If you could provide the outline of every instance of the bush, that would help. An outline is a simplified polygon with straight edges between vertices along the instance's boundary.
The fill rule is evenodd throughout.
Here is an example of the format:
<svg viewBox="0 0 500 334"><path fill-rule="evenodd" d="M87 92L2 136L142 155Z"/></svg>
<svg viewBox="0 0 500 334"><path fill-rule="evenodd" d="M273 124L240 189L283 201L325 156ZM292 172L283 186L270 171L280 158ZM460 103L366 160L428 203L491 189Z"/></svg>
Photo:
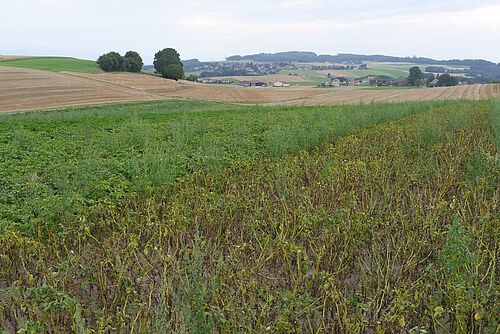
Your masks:
<svg viewBox="0 0 500 334"><path fill-rule="evenodd" d="M198 76L192 74L190 75L187 77L186 76L186 80L190 81L195 82L198 80Z"/></svg>

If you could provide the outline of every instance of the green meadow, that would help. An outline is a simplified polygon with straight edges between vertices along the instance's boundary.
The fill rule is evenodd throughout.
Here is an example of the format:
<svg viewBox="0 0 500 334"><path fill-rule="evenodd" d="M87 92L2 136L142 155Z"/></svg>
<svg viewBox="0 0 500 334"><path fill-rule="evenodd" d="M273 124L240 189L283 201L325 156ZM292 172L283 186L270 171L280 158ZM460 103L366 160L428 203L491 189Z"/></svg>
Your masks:
<svg viewBox="0 0 500 334"><path fill-rule="evenodd" d="M69 71L74 72L95 72L99 71L98 67L95 61L64 57L36 57L32 58L26 58L0 61L0 66L6 66L44 70L55 72Z"/></svg>
<svg viewBox="0 0 500 334"><path fill-rule="evenodd" d="M385 76L397 79L401 76L407 77L408 75L408 71L403 70L399 69L387 68L368 68L370 69L362 70L346 70L345 72L355 75L359 77L374 76Z"/></svg>

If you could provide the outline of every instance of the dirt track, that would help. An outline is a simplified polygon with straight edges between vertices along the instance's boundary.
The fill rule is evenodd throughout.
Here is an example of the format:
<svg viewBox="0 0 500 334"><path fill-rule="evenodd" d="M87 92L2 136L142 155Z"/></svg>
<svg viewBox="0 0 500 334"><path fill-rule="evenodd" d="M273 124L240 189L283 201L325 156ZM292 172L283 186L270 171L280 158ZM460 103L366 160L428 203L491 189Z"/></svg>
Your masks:
<svg viewBox="0 0 500 334"><path fill-rule="evenodd" d="M310 105L382 102L419 101L442 99L480 99L500 96L500 84L463 86L437 88L370 90L355 88L322 89L310 87L265 88L243 88L235 86L201 84L184 81L176 82L145 74L117 73L90 74L86 73L56 73L44 71L9 67L0 67L0 112L56 108L68 106L85 105L116 102L152 100L171 98L184 98L249 103L264 103L264 105Z"/></svg>

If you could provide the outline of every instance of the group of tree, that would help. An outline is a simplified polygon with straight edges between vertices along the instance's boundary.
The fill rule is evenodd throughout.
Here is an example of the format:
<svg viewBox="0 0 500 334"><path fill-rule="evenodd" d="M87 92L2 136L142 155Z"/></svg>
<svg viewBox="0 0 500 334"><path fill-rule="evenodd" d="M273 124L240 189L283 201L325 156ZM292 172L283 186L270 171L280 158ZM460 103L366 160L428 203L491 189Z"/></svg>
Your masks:
<svg viewBox="0 0 500 334"><path fill-rule="evenodd" d="M129 51L123 56L116 52L113 51L111 52L101 55L97 61L98 66L104 71L109 72L141 72L143 65L143 60L137 52L133 51Z"/></svg>
<svg viewBox="0 0 500 334"><path fill-rule="evenodd" d="M144 66L143 61L139 54L134 51L129 51L123 56L114 51L101 55L97 61L98 66L103 70L107 72L140 72ZM153 66L156 72L166 78L175 80L184 79L184 68L178 52L174 49L170 48L166 48L157 52L155 55Z"/></svg>
<svg viewBox="0 0 500 334"><path fill-rule="evenodd" d="M445 73L437 76L437 81L436 86L440 87L455 86L459 84L458 78L449 74Z"/></svg>
<svg viewBox="0 0 500 334"><path fill-rule="evenodd" d="M443 87L448 86L453 86L458 85L459 81L458 78L447 73L442 74L437 76L433 73L428 73L424 74L418 66L415 66L409 69L408 84L412 86L422 86L422 85Z"/></svg>

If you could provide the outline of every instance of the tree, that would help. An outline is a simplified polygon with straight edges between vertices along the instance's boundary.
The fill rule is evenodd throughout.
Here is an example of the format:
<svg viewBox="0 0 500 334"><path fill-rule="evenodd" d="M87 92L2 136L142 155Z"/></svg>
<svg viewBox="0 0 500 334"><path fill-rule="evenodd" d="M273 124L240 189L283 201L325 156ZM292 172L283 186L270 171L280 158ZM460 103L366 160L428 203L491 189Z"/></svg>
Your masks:
<svg viewBox="0 0 500 334"><path fill-rule="evenodd" d="M186 77L186 80L190 81L195 82L198 80L198 76L194 75L195 74L190 74L190 75Z"/></svg>
<svg viewBox="0 0 500 334"><path fill-rule="evenodd" d="M437 85L437 86L441 87L446 86L454 86L458 84L458 79L455 77L448 74L443 74L437 77L438 80Z"/></svg>
<svg viewBox="0 0 500 334"><path fill-rule="evenodd" d="M101 55L97 61L98 66L104 71L108 72L117 71L123 71L124 60L122 56L120 54L116 52L109 52L109 53Z"/></svg>
<svg viewBox="0 0 500 334"><path fill-rule="evenodd" d="M124 59L124 70L130 72L139 72L141 71L144 64L142 59L138 53L134 51L129 51L125 54Z"/></svg>
<svg viewBox="0 0 500 334"><path fill-rule="evenodd" d="M408 79L409 85L414 86L422 85L421 84L424 77L424 76L421 70L418 66L415 66L411 68L410 67Z"/></svg>
<svg viewBox="0 0 500 334"><path fill-rule="evenodd" d="M160 74L165 78L176 80L184 78L184 71L182 62L181 62L179 53L175 49L167 48L160 51L155 54L155 58L153 63L155 68L156 72Z"/></svg>

